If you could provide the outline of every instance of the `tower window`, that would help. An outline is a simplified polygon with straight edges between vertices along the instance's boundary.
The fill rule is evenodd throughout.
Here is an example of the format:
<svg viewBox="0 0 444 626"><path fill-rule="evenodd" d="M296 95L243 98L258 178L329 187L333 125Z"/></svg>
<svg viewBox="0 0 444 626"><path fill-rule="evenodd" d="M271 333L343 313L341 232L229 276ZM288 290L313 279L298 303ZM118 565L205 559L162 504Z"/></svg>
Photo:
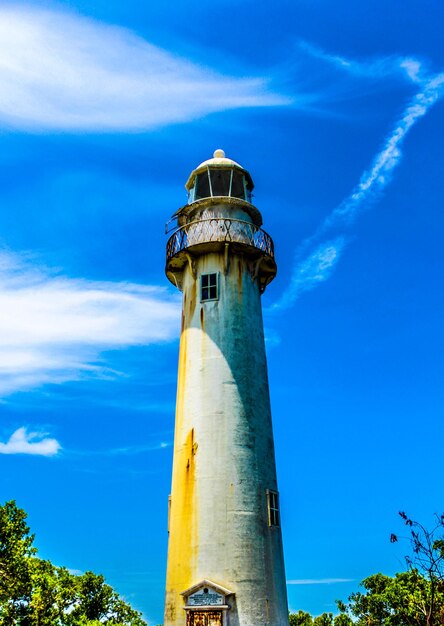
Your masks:
<svg viewBox="0 0 444 626"><path fill-rule="evenodd" d="M201 274L201 301L218 300L218 273L211 273L209 274Z"/></svg>
<svg viewBox="0 0 444 626"><path fill-rule="evenodd" d="M269 526L280 526L279 500L278 493L275 491L267 490L268 519Z"/></svg>

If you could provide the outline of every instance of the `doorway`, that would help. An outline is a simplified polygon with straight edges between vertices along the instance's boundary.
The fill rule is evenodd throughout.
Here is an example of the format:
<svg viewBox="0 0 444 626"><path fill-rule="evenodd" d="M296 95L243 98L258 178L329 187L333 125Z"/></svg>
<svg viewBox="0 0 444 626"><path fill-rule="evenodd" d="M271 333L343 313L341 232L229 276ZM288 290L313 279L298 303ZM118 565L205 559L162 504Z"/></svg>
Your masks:
<svg viewBox="0 0 444 626"><path fill-rule="evenodd" d="M222 611L218 610L214 611L192 611L188 610L187 613L187 626L223 626Z"/></svg>

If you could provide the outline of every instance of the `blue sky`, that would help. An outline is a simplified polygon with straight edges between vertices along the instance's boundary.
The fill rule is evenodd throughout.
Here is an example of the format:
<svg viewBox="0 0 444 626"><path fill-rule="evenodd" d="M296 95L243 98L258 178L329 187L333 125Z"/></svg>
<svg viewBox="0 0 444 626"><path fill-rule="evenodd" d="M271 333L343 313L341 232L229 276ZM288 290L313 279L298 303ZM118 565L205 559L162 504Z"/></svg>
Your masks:
<svg viewBox="0 0 444 626"><path fill-rule="evenodd" d="M247 0L203 5L192 0L161 3L76 0L61 2L0 3L0 402L0 500L14 498L27 510L41 555L75 570L100 572L153 623L162 621L167 534L166 521L171 465L180 299L164 276L164 222L187 200L183 186L191 170L219 147L250 171L255 182L255 201L275 242L279 273L263 298L290 608L320 613L334 609L335 598L345 599L363 577L381 570L389 575L402 568L406 546L390 546L389 533L400 531L396 512L401 509L427 523L443 508L442 441L443 437L442 228L442 153L444 73L443 7L436 1L278 1L260 4Z"/></svg>

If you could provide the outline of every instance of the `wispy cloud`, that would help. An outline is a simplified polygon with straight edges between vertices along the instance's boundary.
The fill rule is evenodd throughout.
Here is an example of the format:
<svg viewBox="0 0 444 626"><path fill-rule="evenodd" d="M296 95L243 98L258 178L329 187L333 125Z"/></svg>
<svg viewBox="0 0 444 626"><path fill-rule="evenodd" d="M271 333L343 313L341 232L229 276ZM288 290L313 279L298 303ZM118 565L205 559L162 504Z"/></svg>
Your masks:
<svg viewBox="0 0 444 626"><path fill-rule="evenodd" d="M172 446L172 442L162 441L160 443L148 445L132 445L119 448L102 449L94 450L64 450L67 454L75 456L106 456L104 457L113 456L128 456L163 450Z"/></svg>
<svg viewBox="0 0 444 626"><path fill-rule="evenodd" d="M17 429L5 443L0 442L0 454L10 455L15 454L22 454L51 457L57 455L62 449L61 444L54 438L49 437L47 432L39 431L29 431L24 426ZM63 457L100 457L131 456L164 450L171 447L172 442L164 440L157 443L142 445L130 445L123 447L115 448L74 450L67 447L63 448Z"/></svg>
<svg viewBox="0 0 444 626"><path fill-rule="evenodd" d="M280 345L282 340L280 334L275 331L274 329L267 327L265 327L264 332L265 339L265 343L268 348L272 348L276 347Z"/></svg>
<svg viewBox="0 0 444 626"><path fill-rule="evenodd" d="M56 439L46 437L47 433L33 432L27 432L26 427L21 427L14 432L6 443L0 443L0 454L10 455L15 454L21 454L51 457L56 455L62 447Z"/></svg>
<svg viewBox="0 0 444 626"><path fill-rule="evenodd" d="M179 299L162 288L136 284L87 281L56 274L44 268L37 269L30 263L8 253L1 253L0 258L0 395L37 387L47 383L55 383L86 378L113 378L119 375L100 358L104 351L168 341L176 337L178 332Z"/></svg>
<svg viewBox="0 0 444 626"><path fill-rule="evenodd" d="M422 64L419 60L412 57L408 57L390 56L368 60L359 60L349 59L340 55L328 53L323 49L303 40L300 44L300 48L313 57L326 62L343 71L354 76L376 80L397 77L403 78L415 83L420 83L423 72Z"/></svg>
<svg viewBox="0 0 444 626"><path fill-rule="evenodd" d="M392 179L394 171L402 159L402 145L408 133L414 126L444 94L444 72L427 77L419 61L410 58L401 60L399 64L413 82L420 86L419 91L412 97L384 140L380 151L375 155L369 169L364 171L359 182L350 195L329 214L313 235L302 244L297 252L290 285L279 301L274 304L272 310L285 309L292 305L302 292L311 289L329 277L346 243L344 236L340 236L333 242L318 243L330 230L348 227L361 212L371 207L384 191ZM334 63L354 67L353 62L347 62L339 57L331 57ZM376 74L379 70L374 70L375 64L369 64L367 70ZM384 66L382 61L376 67Z"/></svg>
<svg viewBox="0 0 444 626"><path fill-rule="evenodd" d="M339 259L346 242L345 237L338 237L336 239L322 243L301 260L297 262L293 271L289 287L284 293L282 297L272 306L272 309L288 308L302 293L313 289L330 277ZM301 249L305 251L305 246ZM303 255L300 252L299 257Z"/></svg>
<svg viewBox="0 0 444 626"><path fill-rule="evenodd" d="M92 130L96 131L149 129L167 124L194 119L212 112L241 107L255 107L285 104L289 99L271 91L265 78L241 78L223 75L157 47L128 30L69 13L29 7L8 6L0 8L0 120L5 124L19 129L54 130Z"/></svg>
<svg viewBox="0 0 444 626"><path fill-rule="evenodd" d="M392 179L393 172L398 165L402 157L402 145L408 133L418 120L424 116L430 108L434 104L444 95L444 73L440 73L423 82L421 89L410 101L403 113L387 136L380 151L374 157L371 167L362 174L360 181L349 197L344 200L328 217L321 228L322 231L336 225L341 221L350 221L385 189Z"/></svg>
<svg viewBox="0 0 444 626"><path fill-rule="evenodd" d="M300 579L288 580L286 581L287 585L309 585L330 584L335 584L342 583L353 582L353 579L345 578L327 578L323 579Z"/></svg>

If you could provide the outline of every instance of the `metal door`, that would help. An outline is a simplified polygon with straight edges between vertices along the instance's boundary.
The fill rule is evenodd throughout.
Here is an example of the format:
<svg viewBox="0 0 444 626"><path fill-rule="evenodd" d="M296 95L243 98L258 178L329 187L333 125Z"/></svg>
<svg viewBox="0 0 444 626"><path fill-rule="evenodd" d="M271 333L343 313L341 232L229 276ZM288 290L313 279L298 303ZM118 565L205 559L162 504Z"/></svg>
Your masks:
<svg viewBox="0 0 444 626"><path fill-rule="evenodd" d="M209 611L207 614L207 618L208 618L206 626L222 626L222 611Z"/></svg>
<svg viewBox="0 0 444 626"><path fill-rule="evenodd" d="M187 611L187 626L222 626L223 621L222 618L222 611Z"/></svg>

